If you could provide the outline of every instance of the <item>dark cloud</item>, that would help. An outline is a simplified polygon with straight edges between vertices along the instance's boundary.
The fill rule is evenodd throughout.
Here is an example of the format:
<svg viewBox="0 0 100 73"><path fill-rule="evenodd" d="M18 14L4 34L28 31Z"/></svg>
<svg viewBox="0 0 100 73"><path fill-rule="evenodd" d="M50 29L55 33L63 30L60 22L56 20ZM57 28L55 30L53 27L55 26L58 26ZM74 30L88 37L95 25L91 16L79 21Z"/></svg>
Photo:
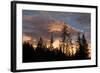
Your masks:
<svg viewBox="0 0 100 73"><path fill-rule="evenodd" d="M23 28L23 34L27 35L28 36L32 36L32 37L37 39L41 36L45 38L46 39L50 38L51 32L48 32L52 29L49 28L48 30L48 27L51 27L51 24L55 25L58 21L61 22L63 22L64 22L66 26L68 24L78 30L82 30L87 32L88 30L88 33L90 33L90 23L91 25L90 21L91 22L90 18L92 18L89 16L92 16L88 13L82 13L66 12L57 12L47 11L49 12L45 11L39 11L27 10L23 10L23 18L22 16L23 23L22 21L23 25L22 24ZM56 33L54 34L57 39L59 37L56 37L61 35L58 33ZM87 38L91 37L90 36L90 35L91 34L87 34ZM55 28L60 30L61 29L55 26ZM62 23L60 25L61 27Z"/></svg>
<svg viewBox="0 0 100 73"><path fill-rule="evenodd" d="M39 16L23 16L23 33L29 35L33 36L37 38L39 38L41 36L49 36L50 34L49 32L48 34L48 29L47 28L50 23L54 21L51 20L46 18L42 18L42 17L38 15Z"/></svg>
<svg viewBox="0 0 100 73"><path fill-rule="evenodd" d="M91 24L91 14L89 13L82 13L84 14L79 14L79 18L78 16L77 20L80 24L89 25Z"/></svg>

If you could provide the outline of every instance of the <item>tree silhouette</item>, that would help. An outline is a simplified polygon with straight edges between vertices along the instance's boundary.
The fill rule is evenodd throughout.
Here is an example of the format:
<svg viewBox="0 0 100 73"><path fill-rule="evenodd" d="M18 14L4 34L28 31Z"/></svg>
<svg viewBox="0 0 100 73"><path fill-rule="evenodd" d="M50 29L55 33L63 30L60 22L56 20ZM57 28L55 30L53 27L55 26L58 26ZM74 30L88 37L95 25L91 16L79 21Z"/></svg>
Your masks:
<svg viewBox="0 0 100 73"><path fill-rule="evenodd" d="M38 42L37 47L38 48L42 48L43 46L43 40L41 36Z"/></svg>
<svg viewBox="0 0 100 73"><path fill-rule="evenodd" d="M87 58L88 54L87 52L88 50L88 44L84 34L82 36L82 45L83 49L82 50L82 54L83 58Z"/></svg>
<svg viewBox="0 0 100 73"><path fill-rule="evenodd" d="M69 48L67 47L72 45L71 42L71 34L67 29L69 28L65 25L63 25L62 34L62 44L60 45L60 49L62 49L63 54L65 50L66 51L66 53Z"/></svg>
<svg viewBox="0 0 100 73"><path fill-rule="evenodd" d="M51 33L51 37L50 44L50 48L52 51L53 47L53 41L54 43L53 37L53 33Z"/></svg>
<svg viewBox="0 0 100 73"><path fill-rule="evenodd" d="M74 47L72 46L73 44L70 34L67 30L67 28L65 25L62 31L62 40L60 45L59 43L59 48L54 48L53 45L54 40L53 35L54 34L51 34L50 43L50 47L47 47L47 45L45 41L43 41L42 37L40 37L38 42L37 43L37 47L35 48L31 45L35 45L33 44L32 44L29 42L24 42L23 45L23 62L35 62L50 61L54 61L69 60L75 60L84 59L88 59L87 48L88 50L88 44L84 34L78 33L77 38L77 42L79 47L75 49L78 49L78 52L77 50L75 56L73 51L72 53L72 47L73 49ZM70 50L71 50L71 51L67 51Z"/></svg>
<svg viewBox="0 0 100 73"><path fill-rule="evenodd" d="M29 44L29 42L24 42L23 45L23 62L34 62L47 61L53 61L62 60L66 60L67 59L65 55L66 54L64 54L60 51L55 49L55 50L50 51L49 48L44 48L42 47L34 49L32 46L32 45ZM46 49L48 50L45 50Z"/></svg>
<svg viewBox="0 0 100 73"><path fill-rule="evenodd" d="M64 52L64 50L66 46L65 44L66 42L66 35L68 35L67 28L67 26L63 25L62 34L62 43L60 49L61 47L63 54Z"/></svg>
<svg viewBox="0 0 100 73"><path fill-rule="evenodd" d="M67 30L66 32L67 28L64 24L62 31L62 42L65 42L66 38Z"/></svg>
<svg viewBox="0 0 100 73"><path fill-rule="evenodd" d="M80 47L76 49L79 49L79 51L77 51L76 56L76 58L81 58L81 55L80 55L82 51L81 50L82 46L81 41L80 33L78 33L77 41L75 41L79 44L78 45L76 45Z"/></svg>
<svg viewBox="0 0 100 73"><path fill-rule="evenodd" d="M80 36L80 32L78 35L78 41L77 41L79 45L79 52L76 53L78 54L76 54L78 58L83 59L89 58L87 56L89 55L87 53L88 49L87 51L88 47L87 41L84 34L82 34L82 39Z"/></svg>
<svg viewBox="0 0 100 73"><path fill-rule="evenodd" d="M28 43L30 42L24 42L23 45L23 62L32 61L34 59L32 58L36 56L34 55L35 53L33 48L31 44Z"/></svg>

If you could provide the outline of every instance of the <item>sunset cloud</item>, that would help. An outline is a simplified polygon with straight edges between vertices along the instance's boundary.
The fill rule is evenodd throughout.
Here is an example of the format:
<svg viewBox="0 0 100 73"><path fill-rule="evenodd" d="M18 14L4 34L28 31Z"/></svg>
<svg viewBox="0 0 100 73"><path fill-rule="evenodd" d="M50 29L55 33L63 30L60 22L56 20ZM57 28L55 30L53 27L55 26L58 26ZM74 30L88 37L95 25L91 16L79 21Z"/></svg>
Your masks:
<svg viewBox="0 0 100 73"><path fill-rule="evenodd" d="M67 12L61 12L45 11L39 11L27 10L23 10L23 18L22 16L23 23L22 21L23 25L22 24L23 28L23 34L24 34L28 36L32 36L30 37L38 40L40 38L38 37L43 37L45 39L50 39L51 36L50 36L53 31L54 35L54 38L57 38L61 37L61 32L63 28L63 26L64 24L67 28L68 26L67 31L68 31L72 33L81 31L81 30L85 32L88 32L88 34L86 34L87 39L89 40L91 40L87 38L90 38L90 34L89 33L91 32L90 21L90 14L88 13L83 13ZM23 40L27 39L29 39L25 36Z"/></svg>
<svg viewBox="0 0 100 73"><path fill-rule="evenodd" d="M59 22L55 22L51 24L48 26L48 31L51 32L61 32L63 28L64 24L65 23Z"/></svg>
<svg viewBox="0 0 100 73"><path fill-rule="evenodd" d="M61 33L65 25L67 29L65 30L71 33L80 32L79 30L74 28L75 27L70 27L70 25L63 22L59 22L61 21L57 22L59 21L56 22L51 24L50 25L48 28L49 32L58 32L59 33L60 32Z"/></svg>
<svg viewBox="0 0 100 73"><path fill-rule="evenodd" d="M25 35L23 35L22 40L23 38L23 42L32 40L32 37Z"/></svg>

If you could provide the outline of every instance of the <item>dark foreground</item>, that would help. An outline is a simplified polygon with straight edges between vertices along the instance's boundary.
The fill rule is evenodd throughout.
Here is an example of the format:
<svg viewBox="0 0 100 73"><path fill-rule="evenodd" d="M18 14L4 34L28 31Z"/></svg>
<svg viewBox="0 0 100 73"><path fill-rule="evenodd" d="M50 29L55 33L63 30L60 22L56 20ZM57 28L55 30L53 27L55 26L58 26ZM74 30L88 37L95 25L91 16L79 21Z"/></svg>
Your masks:
<svg viewBox="0 0 100 73"><path fill-rule="evenodd" d="M58 61L71 60L78 60L89 59L91 58L84 57L78 54L75 54L77 55L70 57L72 56L67 56L59 50L53 50L51 51L47 48L38 48L38 47L35 49L32 47L33 46L27 43L24 43L23 46L23 61L24 63L29 62L37 62L50 61Z"/></svg>

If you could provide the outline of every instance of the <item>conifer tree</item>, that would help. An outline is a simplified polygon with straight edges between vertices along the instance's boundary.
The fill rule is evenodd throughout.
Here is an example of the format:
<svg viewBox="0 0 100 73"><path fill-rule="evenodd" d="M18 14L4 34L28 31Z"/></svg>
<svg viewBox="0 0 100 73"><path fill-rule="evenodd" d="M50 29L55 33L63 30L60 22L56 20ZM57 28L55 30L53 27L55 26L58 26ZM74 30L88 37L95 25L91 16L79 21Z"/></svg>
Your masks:
<svg viewBox="0 0 100 73"><path fill-rule="evenodd" d="M50 46L51 51L53 48L53 41L54 43L53 38L53 32L51 35Z"/></svg>
<svg viewBox="0 0 100 73"><path fill-rule="evenodd" d="M86 59L87 58L87 54L88 44L84 34L82 34L82 38L81 39L80 34L78 34L78 41L77 41L79 45L79 53L77 53L77 57L82 59Z"/></svg>
<svg viewBox="0 0 100 73"><path fill-rule="evenodd" d="M40 36L39 42L38 40L37 48L43 48L43 40Z"/></svg>
<svg viewBox="0 0 100 73"><path fill-rule="evenodd" d="M87 51L88 47L88 44L84 34L82 36L82 41L83 53L83 58L87 58L88 53L87 55L87 53L88 49Z"/></svg>

